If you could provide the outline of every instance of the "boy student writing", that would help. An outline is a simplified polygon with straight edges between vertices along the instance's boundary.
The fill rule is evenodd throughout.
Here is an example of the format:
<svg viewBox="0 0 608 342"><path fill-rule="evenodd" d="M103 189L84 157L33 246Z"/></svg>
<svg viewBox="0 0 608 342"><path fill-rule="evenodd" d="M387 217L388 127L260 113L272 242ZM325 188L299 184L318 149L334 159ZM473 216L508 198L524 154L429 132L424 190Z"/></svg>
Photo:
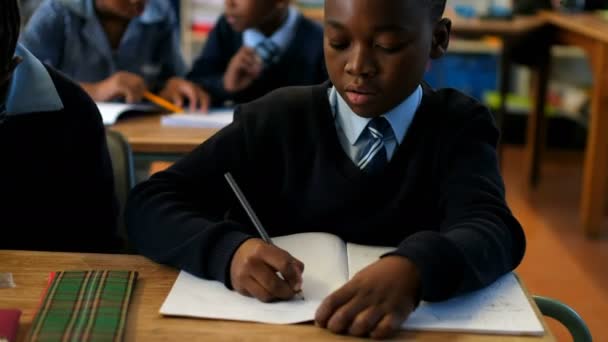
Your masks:
<svg viewBox="0 0 608 342"><path fill-rule="evenodd" d="M114 191L112 166L106 144L103 124L95 104L80 87L51 68L46 67L25 48L17 44L20 24L17 0L1 0L0 5L0 156L1 160L0 175L0 249L56 250L61 251L111 252L120 247L115 235L118 209Z"/></svg>
<svg viewBox="0 0 608 342"><path fill-rule="evenodd" d="M181 107L187 99L190 105L190 110L205 109L208 102L208 96L201 88L182 78L187 71L181 55L177 36L175 30L175 16L171 7L167 0L45 0L31 18L21 40L27 48L42 61L60 70L78 82L95 101L107 101L121 98L130 103L141 101L146 90L157 92L164 98Z"/></svg>
<svg viewBox="0 0 608 342"><path fill-rule="evenodd" d="M475 100L453 90L433 90L421 82L429 58L440 58L448 48L450 21L441 17L446 0L325 0L324 51L331 83L313 86L284 88L235 109L236 120L166 171L158 173L134 189L127 207L127 222L131 238L142 253L159 262L175 266L201 277L218 280L242 294L266 301L288 299L307 284L301 284L305 266L284 251L261 240L222 175L229 171L243 190L271 237L309 231L324 231L340 236L343 240L361 244L395 246L395 250L356 274L349 282L329 296L318 309L315 323L334 332L381 338L393 334L421 300L438 301L486 286L516 267L523 257L525 246L524 232L505 202L503 182L497 166L496 147L498 132L489 111ZM275 275L278 270L286 280Z"/></svg>
<svg viewBox="0 0 608 342"><path fill-rule="evenodd" d="M328 79L324 65L322 43L323 35L321 26L302 16L294 7L290 6L290 0L225 0L225 12L209 35L202 52L188 75L188 79L199 84L210 92L214 105L222 105L226 102L241 103L251 101L277 88L294 85L307 85L318 84Z"/></svg>

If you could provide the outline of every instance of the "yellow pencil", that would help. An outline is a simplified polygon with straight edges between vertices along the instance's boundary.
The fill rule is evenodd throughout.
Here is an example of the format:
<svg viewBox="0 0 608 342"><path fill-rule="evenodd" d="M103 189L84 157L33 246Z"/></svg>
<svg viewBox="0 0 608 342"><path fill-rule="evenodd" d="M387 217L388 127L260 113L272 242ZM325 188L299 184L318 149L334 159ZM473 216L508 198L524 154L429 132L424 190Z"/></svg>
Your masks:
<svg viewBox="0 0 608 342"><path fill-rule="evenodd" d="M143 96L148 100L153 103L167 110L172 112L179 113L184 112L184 109L175 105L172 103L162 98L147 91L145 91Z"/></svg>

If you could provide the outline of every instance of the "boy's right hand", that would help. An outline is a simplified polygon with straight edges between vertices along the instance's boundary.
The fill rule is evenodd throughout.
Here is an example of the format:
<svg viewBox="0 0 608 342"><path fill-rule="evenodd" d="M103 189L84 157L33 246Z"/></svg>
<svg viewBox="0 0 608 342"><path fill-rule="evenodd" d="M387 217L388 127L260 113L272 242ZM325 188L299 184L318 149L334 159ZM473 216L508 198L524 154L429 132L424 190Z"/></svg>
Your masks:
<svg viewBox="0 0 608 342"><path fill-rule="evenodd" d="M244 89L250 85L254 80L258 78L262 71L264 64L253 48L242 46L231 60L224 75L223 80L224 89L228 92L236 92Z"/></svg>
<svg viewBox="0 0 608 342"><path fill-rule="evenodd" d="M126 103L135 103L141 101L144 93L147 89L144 79L140 76L129 72L119 71L106 79L96 84L95 91L95 96L93 96L96 101L108 101L120 97L124 98Z"/></svg>
<svg viewBox="0 0 608 342"><path fill-rule="evenodd" d="M269 302L277 300L288 300L294 297L296 293L300 291L302 286L302 275L305 265L285 251L258 238L253 238L244 242L236 251L231 262L230 271L231 282L234 289L242 295L254 297L263 302ZM283 276L284 280L279 277L277 272Z"/></svg>

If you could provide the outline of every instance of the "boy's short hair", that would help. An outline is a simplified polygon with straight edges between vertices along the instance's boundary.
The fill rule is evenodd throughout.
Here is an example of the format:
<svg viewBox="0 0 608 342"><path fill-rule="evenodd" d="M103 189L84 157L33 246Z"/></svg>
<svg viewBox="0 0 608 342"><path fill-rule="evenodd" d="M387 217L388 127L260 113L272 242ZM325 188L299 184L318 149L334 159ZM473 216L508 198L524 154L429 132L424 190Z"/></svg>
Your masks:
<svg viewBox="0 0 608 342"><path fill-rule="evenodd" d="M446 4L446 0L425 0L423 1L427 4L426 5L431 7L431 15L433 20L437 20L440 19L445 9Z"/></svg>
<svg viewBox="0 0 608 342"><path fill-rule="evenodd" d="M10 63L13 57L18 40L20 28L20 14L17 0L0 0L0 71L3 71Z"/></svg>

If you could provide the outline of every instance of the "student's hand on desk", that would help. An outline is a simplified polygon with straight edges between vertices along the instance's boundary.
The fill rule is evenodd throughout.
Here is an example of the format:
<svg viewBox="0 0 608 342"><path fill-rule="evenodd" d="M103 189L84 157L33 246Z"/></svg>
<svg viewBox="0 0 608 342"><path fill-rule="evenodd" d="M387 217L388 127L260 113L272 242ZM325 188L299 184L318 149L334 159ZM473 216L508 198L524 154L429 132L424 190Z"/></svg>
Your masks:
<svg viewBox="0 0 608 342"><path fill-rule="evenodd" d="M170 101L179 107L183 107L184 99L188 100L190 112L199 111L207 112L209 103L210 102L209 95L202 89L195 84L181 78L173 77L167 81L165 86L159 95L164 98Z"/></svg>
<svg viewBox="0 0 608 342"><path fill-rule="evenodd" d="M144 93L147 89L144 79L140 76L129 72L119 71L106 79L96 84L94 90L96 95L92 97L98 101L108 101L119 97L123 97L127 103L135 103L141 101Z"/></svg>
<svg viewBox="0 0 608 342"><path fill-rule="evenodd" d="M275 246L268 244L260 239L254 238L246 241L237 249L231 262L230 271L231 282L234 289L242 295L254 297L263 302L268 302L278 300L289 300L302 288L302 275L305 265L285 251ZM286 279L278 278L277 271Z"/></svg>
<svg viewBox="0 0 608 342"><path fill-rule="evenodd" d="M335 333L359 336L370 336L374 338L387 338L399 331L401 325L415 308L415 303L420 286L420 277L418 269L409 259L398 256L387 256L361 270L347 283L324 300L317 310L315 319L316 324Z"/></svg>
<svg viewBox="0 0 608 342"><path fill-rule="evenodd" d="M257 54L254 49L247 47L241 47L239 51L232 58L224 75L223 80L224 87L227 92L237 92L249 86L253 81L259 77L263 68L263 62Z"/></svg>

